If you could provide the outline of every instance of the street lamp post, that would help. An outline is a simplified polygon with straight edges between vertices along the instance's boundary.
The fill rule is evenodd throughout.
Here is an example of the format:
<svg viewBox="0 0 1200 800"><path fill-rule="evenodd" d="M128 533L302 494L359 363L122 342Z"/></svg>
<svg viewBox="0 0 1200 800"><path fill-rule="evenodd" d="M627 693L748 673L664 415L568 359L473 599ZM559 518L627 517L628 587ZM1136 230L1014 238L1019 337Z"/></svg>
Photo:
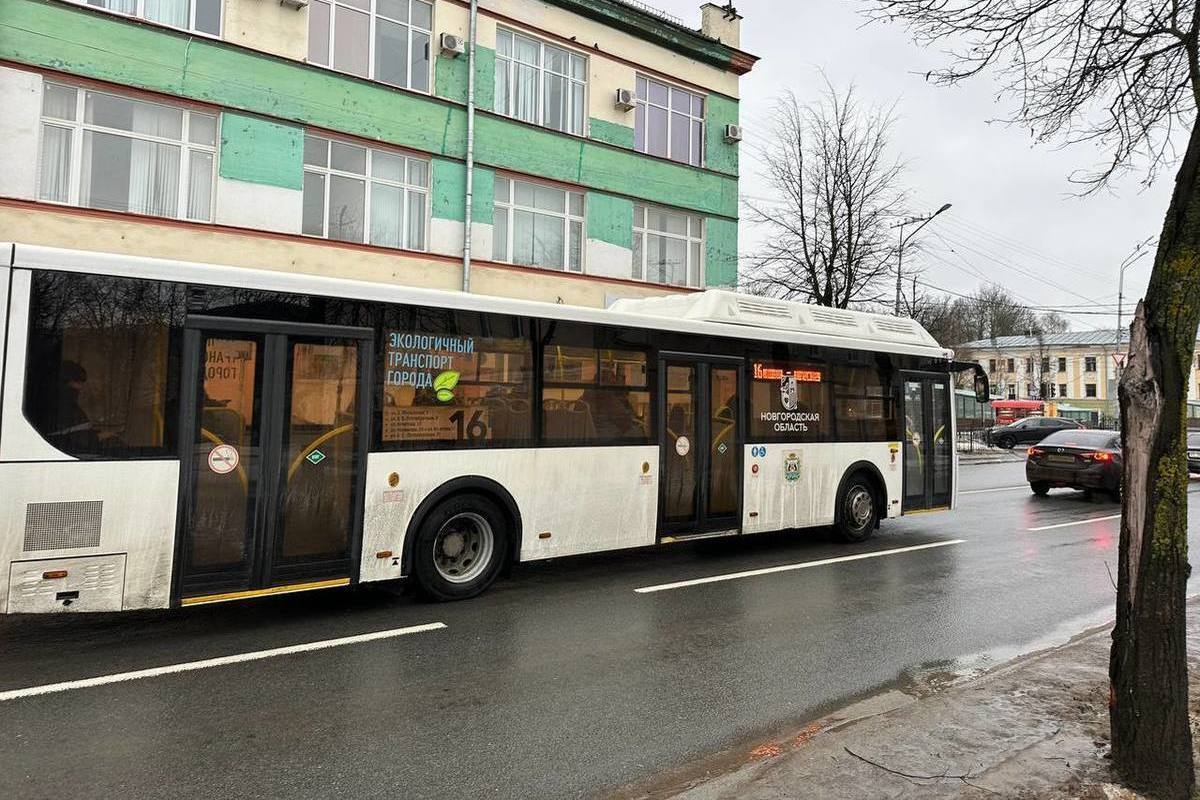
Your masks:
<svg viewBox="0 0 1200 800"><path fill-rule="evenodd" d="M1138 243L1130 254L1124 259L1119 268L1118 305L1114 352L1118 354L1121 352L1122 337L1123 285L1125 271L1144 255L1148 246L1154 238L1150 237ZM1119 391L1119 386L1123 369L1123 364L1120 360L1114 359L1116 387ZM1119 400L1116 395L1109 400Z"/></svg>
<svg viewBox="0 0 1200 800"><path fill-rule="evenodd" d="M925 217L911 217L892 227L900 227L900 238L898 256L894 315L899 316L901 312L902 278L902 263L904 248L907 242L935 217L952 207L951 203L946 203L933 213ZM919 223L916 228L909 233L907 238L904 234L904 226L915 223Z"/></svg>

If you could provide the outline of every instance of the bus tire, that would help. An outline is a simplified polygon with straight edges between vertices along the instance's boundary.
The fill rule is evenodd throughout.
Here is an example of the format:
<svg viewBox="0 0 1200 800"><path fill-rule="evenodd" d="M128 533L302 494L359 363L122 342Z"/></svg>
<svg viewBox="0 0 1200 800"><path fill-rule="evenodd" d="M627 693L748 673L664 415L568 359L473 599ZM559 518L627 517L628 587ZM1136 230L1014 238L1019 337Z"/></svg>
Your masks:
<svg viewBox="0 0 1200 800"><path fill-rule="evenodd" d="M844 542L855 543L868 540L877 526L879 504L872 481L864 474L860 472L847 480L839 496L834 528L835 535Z"/></svg>
<svg viewBox="0 0 1200 800"><path fill-rule="evenodd" d="M495 581L506 563L510 540L507 517L496 503L480 494L465 493L453 495L442 501L425 516L418 530L413 550L413 572L419 592L427 598L436 601L448 601L466 599L479 595Z"/></svg>

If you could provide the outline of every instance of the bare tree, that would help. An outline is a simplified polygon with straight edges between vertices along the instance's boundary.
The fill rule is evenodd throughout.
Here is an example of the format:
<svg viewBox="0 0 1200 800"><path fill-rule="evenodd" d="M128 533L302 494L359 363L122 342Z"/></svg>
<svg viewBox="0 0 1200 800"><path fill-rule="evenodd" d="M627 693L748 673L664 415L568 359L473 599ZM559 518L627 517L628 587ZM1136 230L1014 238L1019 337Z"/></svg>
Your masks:
<svg viewBox="0 0 1200 800"><path fill-rule="evenodd" d="M1195 0L872 0L876 18L908 24L918 42L956 49L954 62L936 79L951 83L990 69L1021 105L1015 120L1040 140L1090 143L1108 154L1097 170L1077 177L1091 191L1119 171L1140 167L1151 181L1160 168L1176 166L1176 178L1147 291L1132 323L1130 353L1119 391L1123 424L1124 482L1116 618L1110 662L1112 689L1110 708L1114 764L1127 782L1170 798L1189 798L1195 782L1188 716L1185 614L1185 591L1188 574L1186 524L1187 511L1184 412L1188 375L1200 317L1200 73L1200 7ZM1180 159L1171 144L1189 130L1186 148Z"/></svg>
<svg viewBox="0 0 1200 800"><path fill-rule="evenodd" d="M828 81L819 101L802 105L790 91L779 99L775 109L771 143L762 153L767 182L778 202L747 201L749 219L770 229L768 241L752 260L745 287L755 293L842 308L881 299L880 281L889 273L888 259L894 249L887 222L899 212L904 198L897 185L902 165L888 155L888 140L893 121L892 110L860 106L853 85L841 94Z"/></svg>

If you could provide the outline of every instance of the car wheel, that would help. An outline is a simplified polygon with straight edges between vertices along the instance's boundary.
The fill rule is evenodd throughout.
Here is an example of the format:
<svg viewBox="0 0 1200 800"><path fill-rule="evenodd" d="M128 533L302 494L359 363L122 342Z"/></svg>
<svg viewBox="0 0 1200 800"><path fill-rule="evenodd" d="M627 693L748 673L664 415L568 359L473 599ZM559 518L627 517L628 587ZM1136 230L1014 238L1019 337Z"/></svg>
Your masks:
<svg viewBox="0 0 1200 800"><path fill-rule="evenodd" d="M849 479L838 501L838 512L834 530L837 537L843 541L852 543L866 541L872 534L876 528L878 503L874 491L869 481L863 475L857 475Z"/></svg>
<svg viewBox="0 0 1200 800"><path fill-rule="evenodd" d="M1015 445L1015 440L1010 436L1003 436L998 439L997 445L1003 449L1012 449Z"/></svg>
<svg viewBox="0 0 1200 800"><path fill-rule="evenodd" d="M502 569L508 554L510 537L507 518L496 504L487 498L476 494L463 494L450 497L432 510L421 523L414 545L413 558L413 571L420 592L429 599L440 601L466 599L480 594L492 584Z"/></svg>
<svg viewBox="0 0 1200 800"><path fill-rule="evenodd" d="M1030 485L1031 490L1036 496L1043 497L1047 495L1050 489L1049 483L1044 481L1032 481Z"/></svg>

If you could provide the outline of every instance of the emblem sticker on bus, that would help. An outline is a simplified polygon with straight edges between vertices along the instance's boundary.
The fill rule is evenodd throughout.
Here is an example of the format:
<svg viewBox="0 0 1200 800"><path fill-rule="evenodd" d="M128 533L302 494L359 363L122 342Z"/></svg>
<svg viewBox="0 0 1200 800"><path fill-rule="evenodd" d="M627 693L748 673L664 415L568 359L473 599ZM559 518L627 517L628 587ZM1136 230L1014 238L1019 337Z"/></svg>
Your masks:
<svg viewBox="0 0 1200 800"><path fill-rule="evenodd" d="M798 455L793 452L787 454L784 463L784 471L786 480L791 481L797 481L800 475L800 463Z"/></svg>

